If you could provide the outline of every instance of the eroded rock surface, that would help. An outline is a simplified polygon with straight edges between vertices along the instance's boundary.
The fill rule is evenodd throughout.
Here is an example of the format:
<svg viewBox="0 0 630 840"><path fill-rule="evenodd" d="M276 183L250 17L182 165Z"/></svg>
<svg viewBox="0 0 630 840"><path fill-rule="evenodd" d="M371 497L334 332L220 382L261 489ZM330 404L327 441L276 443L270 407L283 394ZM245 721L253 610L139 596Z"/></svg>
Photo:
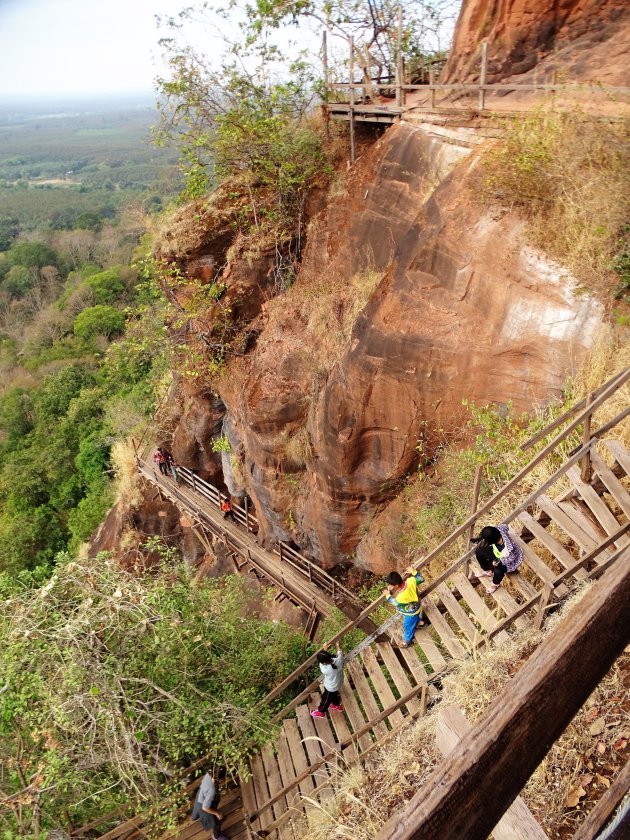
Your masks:
<svg viewBox="0 0 630 840"><path fill-rule="evenodd" d="M475 153L458 163L453 155L447 176L439 142L411 124L398 124L361 157L344 189L311 224L307 249L294 288L274 302L273 318L263 305L256 348L235 365L219 387L227 412L222 428L232 442L232 452L224 463L229 486L240 493L245 489L255 503L261 525L260 540L292 539L326 567L354 558L364 566L382 572L382 552L369 553L369 530L372 520L399 491L407 475L463 417L462 399L509 404L522 411L557 394L589 350L604 314L597 301L578 293L569 274L524 244L522 221L508 213L489 214L476 203L474 192ZM312 285L328 290L323 306L348 306L335 290L346 290L363 271L380 277L339 353L326 355L322 350L331 339L326 330L312 332L307 301ZM177 453L190 464L198 446L207 451L207 440L219 422L198 403L176 430Z"/></svg>
<svg viewBox="0 0 630 840"><path fill-rule="evenodd" d="M497 0L465 0L457 24L450 57L441 80L451 82L470 82L479 80L480 45L483 40L488 40L488 82L498 82L536 70L539 80L549 80L555 72L558 82L589 81L622 86L630 84L630 69L628 61L628 44L630 40L630 4L625 0Z"/></svg>

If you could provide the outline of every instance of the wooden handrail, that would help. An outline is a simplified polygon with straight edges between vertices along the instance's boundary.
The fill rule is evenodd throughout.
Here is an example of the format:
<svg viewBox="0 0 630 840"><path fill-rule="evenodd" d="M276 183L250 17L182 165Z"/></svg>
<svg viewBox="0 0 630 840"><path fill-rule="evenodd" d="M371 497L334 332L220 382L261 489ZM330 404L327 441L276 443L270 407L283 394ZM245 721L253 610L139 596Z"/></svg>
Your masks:
<svg viewBox="0 0 630 840"><path fill-rule="evenodd" d="M618 529L598 546L583 557L570 567L555 577L552 584L554 589L561 583L595 558L600 553L606 549L627 533L630 529L630 520ZM616 559L628 546L624 546L616 551L610 559Z"/></svg>
<svg viewBox="0 0 630 840"><path fill-rule="evenodd" d="M540 83L536 84L530 83L525 84L519 83L488 83L484 84L474 83L431 83L427 84L402 84L402 89L406 91L421 90L447 90L476 92L483 90L487 92L498 91L526 91L587 90L600 91L605 93L630 94L630 87L624 86L609 86L602 84L558 83ZM363 82L330 82L326 89L329 90L359 88L365 86ZM394 83L370 83L369 87L378 90L397 89L398 85Z"/></svg>
<svg viewBox="0 0 630 840"><path fill-rule="evenodd" d="M524 467L483 505L476 512L472 514L444 540L424 558L423 562L427 564L438 556L450 545L467 531L471 525L488 512L501 499L517 485L542 461L558 447L578 426L630 378L630 367L627 367L622 373L608 382L607 386L593 402L576 416L569 425L546 446ZM582 445L579 451L583 454L588 449ZM509 522L514 518L515 514L510 516ZM545 489L551 485L547 481ZM561 475L564 469L556 474ZM616 417L615 422L620 422Z"/></svg>
<svg viewBox="0 0 630 840"><path fill-rule="evenodd" d="M257 709L271 702L288 688L293 682L313 665L317 660L317 652L310 657L296 669L257 704L254 708ZM343 638L347 633L356 628L358 624L384 603L384 595L381 595L361 612L355 619L348 623L327 642L328 646L335 644Z"/></svg>

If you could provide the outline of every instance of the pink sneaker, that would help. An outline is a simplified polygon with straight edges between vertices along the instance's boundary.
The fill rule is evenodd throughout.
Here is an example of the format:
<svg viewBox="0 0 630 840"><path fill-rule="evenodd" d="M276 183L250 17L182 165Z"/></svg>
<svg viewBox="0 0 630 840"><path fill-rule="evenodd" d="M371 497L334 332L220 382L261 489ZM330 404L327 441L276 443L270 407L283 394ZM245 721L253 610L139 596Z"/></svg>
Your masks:
<svg viewBox="0 0 630 840"><path fill-rule="evenodd" d="M326 714L317 709L310 712L311 716L315 718L322 718L326 717Z"/></svg>
<svg viewBox="0 0 630 840"><path fill-rule="evenodd" d="M339 705L331 703L329 707L330 710L342 712L344 711L344 709L343 705Z"/></svg>

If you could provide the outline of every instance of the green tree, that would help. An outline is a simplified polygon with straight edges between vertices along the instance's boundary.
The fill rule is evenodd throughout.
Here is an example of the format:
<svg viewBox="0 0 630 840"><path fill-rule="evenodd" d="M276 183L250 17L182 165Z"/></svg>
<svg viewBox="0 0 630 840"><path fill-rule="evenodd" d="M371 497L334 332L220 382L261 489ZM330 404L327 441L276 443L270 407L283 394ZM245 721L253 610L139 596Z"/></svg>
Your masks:
<svg viewBox="0 0 630 840"><path fill-rule="evenodd" d="M98 305L84 309L75 319L73 329L76 336L84 339L88 339L98 336L103 336L111 338L122 333L124 329L125 319L124 313L108 305Z"/></svg>
<svg viewBox="0 0 630 840"><path fill-rule="evenodd" d="M162 800L159 787L190 761L204 754L233 772L243 769L248 755L259 748L272 733L270 708L252 712L257 701L300 662L304 640L286 625L251 617L252 597L264 605L267 597L249 592L243 579L235 577L193 585L185 565L151 544L152 556L159 559L148 574L129 573L113 558L103 554L88 560L72 560L61 555L53 577L43 586L28 587L6 575L0 577L0 668L4 685L0 697L0 757L3 767L3 794L20 798L20 809L4 809L0 819L8 836L30 838L36 810L41 831L66 825L68 816L78 825L132 801L136 811Z"/></svg>
<svg viewBox="0 0 630 840"><path fill-rule="evenodd" d="M13 244L7 253L7 260L11 265L18 266L41 268L49 265L59 267L60 263L57 253L49 246L44 243L38 242L25 242L17 244Z"/></svg>
<svg viewBox="0 0 630 840"><path fill-rule="evenodd" d="M85 284L92 292L96 304L110 304L122 296L125 291L125 284L121 275L121 267L115 267L104 271L93 274L86 279Z"/></svg>
<svg viewBox="0 0 630 840"><path fill-rule="evenodd" d="M0 217L0 251L7 251L19 234L20 228L20 224L18 218L5 216L6 217Z"/></svg>

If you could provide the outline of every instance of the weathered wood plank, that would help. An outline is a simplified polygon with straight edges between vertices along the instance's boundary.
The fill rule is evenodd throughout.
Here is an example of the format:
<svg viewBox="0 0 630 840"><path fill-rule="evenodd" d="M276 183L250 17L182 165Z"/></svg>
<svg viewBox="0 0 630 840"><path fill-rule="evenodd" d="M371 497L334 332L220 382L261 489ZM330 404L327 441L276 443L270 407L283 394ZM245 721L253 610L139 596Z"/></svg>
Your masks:
<svg viewBox="0 0 630 840"><path fill-rule="evenodd" d="M630 476L630 455L619 441L613 440L605 440L604 444L620 467L623 469L627 476Z"/></svg>
<svg viewBox="0 0 630 840"><path fill-rule="evenodd" d="M440 651L431 636L428 627L417 628L415 636L416 644L420 649L428 661L428 663L433 672L441 671L445 669L446 665L446 660ZM414 675L421 675L422 671L417 668L414 661L413 667L411 661L406 655L407 652L417 659L415 648L401 649L402 656L406 660ZM418 660L420 667L428 673L427 668Z"/></svg>
<svg viewBox="0 0 630 840"><path fill-rule="evenodd" d="M630 599L630 564L617 562L595 583L580 602L554 629L511 680L473 728L460 742L460 748L434 771L403 812L399 810L378 835L380 840L418 840L429 837L447 837L451 840L485 840L555 741L630 640L630 625L627 620L627 604ZM546 702L551 695L554 703ZM544 705L545 715L539 714Z"/></svg>
<svg viewBox="0 0 630 840"><path fill-rule="evenodd" d="M256 800L256 810L262 806L270 797L265 768L262 759L261 755L257 755L252 758L251 765L253 788ZM260 814L259 819L262 830L273 821L273 812L269 808Z"/></svg>
<svg viewBox="0 0 630 840"><path fill-rule="evenodd" d="M301 775L307 770L309 763L301 737L296 720L292 718L285 721L283 725L283 730L285 734L297 776ZM302 796L306 796L310 795L316 785L313 779L310 775L303 779L299 784L299 791Z"/></svg>
<svg viewBox="0 0 630 840"><path fill-rule="evenodd" d="M482 635L480 631L473 623L466 612L448 587L444 584L437 588L436 593L439 597L450 615L459 627L472 646L476 645Z"/></svg>
<svg viewBox="0 0 630 840"><path fill-rule="evenodd" d="M602 527L608 537L613 534L618 530L620 524L602 498L596 492L591 485L582 480L580 471L577 467L573 467L567 473L573 484L578 491L583 500ZM625 535L616 542L617 547L622 547L629 544L628 537Z"/></svg>
<svg viewBox="0 0 630 840"><path fill-rule="evenodd" d="M366 719L360 707L355 695L355 691L347 678L341 692L342 702L353 733L358 731L366 724ZM361 751L368 749L373 742L373 737L369 732L359 738L359 746Z"/></svg>
<svg viewBox="0 0 630 840"><path fill-rule="evenodd" d="M396 703L396 698L384 674L372 648L368 648L363 652L362 657L367 673L371 680L380 700L382 707L386 708ZM392 726L402 723L404 717L401 710L397 709L392 715L389 720Z"/></svg>
<svg viewBox="0 0 630 840"><path fill-rule="evenodd" d="M362 664L359 660L355 660L348 666L359 696L360 703L364 708L368 721L377 718L380 712L378 705L366 677L363 672ZM374 727L377 737L383 737L389 732L385 722L381 722Z"/></svg>
<svg viewBox="0 0 630 840"><path fill-rule="evenodd" d="M283 787L278 762L271 743L266 743L261 752L261 756L265 770L270 797L275 796ZM287 808L286 798L284 797L272 806L273 810L274 819L277 819Z"/></svg>
<svg viewBox="0 0 630 840"><path fill-rule="evenodd" d="M566 505L566 502L561 502L557 504L547 496L541 493L537 500L537 505L576 543L585 551L590 551L597 546L598 540L585 531L581 526L577 524L577 512L573 508L570 513L560 505Z"/></svg>
<svg viewBox="0 0 630 840"><path fill-rule="evenodd" d="M565 569L573 565L575 559L567 549L552 536L546 528L527 512L523 512L518 516L518 520L524 528L531 532L535 539L541 543ZM545 584L553 583L554 573L532 550L526 543L520 543L525 551L524 561ZM533 558L530 553L534 554Z"/></svg>
<svg viewBox="0 0 630 840"><path fill-rule="evenodd" d="M614 474L599 454L593 451L591 454L592 462L595 472L602 482L609 493L626 517L630 518L630 495L619 479Z"/></svg>
<svg viewBox="0 0 630 840"><path fill-rule="evenodd" d="M401 696L408 692L413 687L408 674L399 661L393 648L388 643L382 643L377 645L377 649L383 661L383 663L395 684ZM419 699L415 698L409 702L407 707L409 712L412 713L420 709ZM425 681L419 673L418 677L413 675L414 684Z"/></svg>
<svg viewBox="0 0 630 840"><path fill-rule="evenodd" d="M454 659L465 659L468 654L460 642L455 631L450 626L437 607L428 597L422 600L423 609L430 621L433 628L439 637L444 646Z"/></svg>
<svg viewBox="0 0 630 840"><path fill-rule="evenodd" d="M547 835L533 816L521 797L517 796L514 801L497 824L492 830L493 840L548 840ZM436 742L443 755L447 756L457 748L462 738L473 728L459 707L454 705L439 708L436 736Z"/></svg>

